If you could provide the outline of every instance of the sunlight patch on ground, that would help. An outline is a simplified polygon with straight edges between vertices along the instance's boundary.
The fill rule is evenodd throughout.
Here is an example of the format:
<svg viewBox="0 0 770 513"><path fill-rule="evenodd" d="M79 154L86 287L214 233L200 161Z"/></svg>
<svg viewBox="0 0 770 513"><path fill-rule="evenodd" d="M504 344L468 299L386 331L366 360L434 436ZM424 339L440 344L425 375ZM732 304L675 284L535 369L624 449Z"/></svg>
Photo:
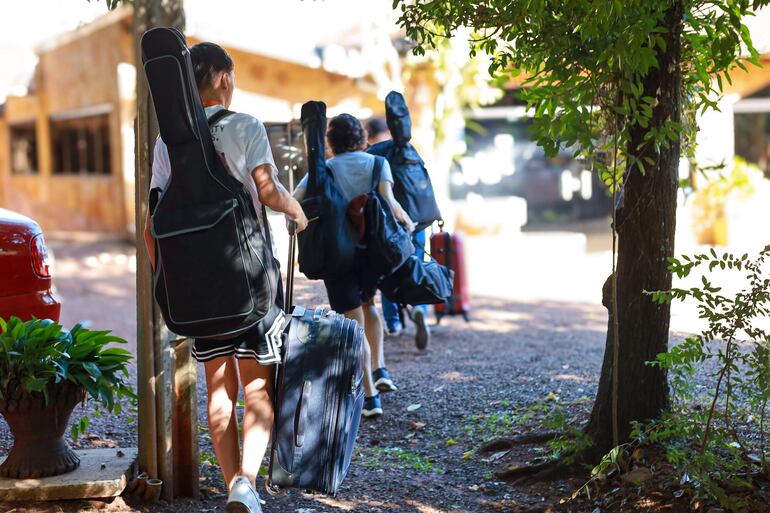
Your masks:
<svg viewBox="0 0 770 513"><path fill-rule="evenodd" d="M413 507L420 513L441 513L441 511L429 505L426 505L413 500L407 500L405 503Z"/></svg>
<svg viewBox="0 0 770 513"><path fill-rule="evenodd" d="M312 498L318 502L330 507L337 508L344 511L353 511L357 506L362 505L382 508L384 509L388 506L384 503L370 500L365 501L361 500L344 500L327 497L317 497L313 496Z"/></svg>
<svg viewBox="0 0 770 513"><path fill-rule="evenodd" d="M532 315L513 311L494 310L490 311L484 311L483 316L484 320L514 322L521 321L525 321L533 319Z"/></svg>
<svg viewBox="0 0 770 513"><path fill-rule="evenodd" d="M477 380L472 376L468 376L458 371L452 371L444 373L440 376L444 381L453 382L469 382Z"/></svg>
<svg viewBox="0 0 770 513"><path fill-rule="evenodd" d="M112 297L125 297L128 293L124 287L114 285L106 283L94 283L90 288L92 293L94 293Z"/></svg>
<svg viewBox="0 0 770 513"><path fill-rule="evenodd" d="M560 373L553 376L554 379L561 380L565 380L577 382L582 383L586 383L588 382L585 377L582 377L575 374Z"/></svg>

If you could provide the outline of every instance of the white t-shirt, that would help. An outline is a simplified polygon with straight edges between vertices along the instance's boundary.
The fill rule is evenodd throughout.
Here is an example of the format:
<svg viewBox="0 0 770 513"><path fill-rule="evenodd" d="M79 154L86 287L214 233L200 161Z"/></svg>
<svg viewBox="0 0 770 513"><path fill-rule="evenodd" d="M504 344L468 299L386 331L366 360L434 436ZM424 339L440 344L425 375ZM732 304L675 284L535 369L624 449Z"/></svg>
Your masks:
<svg viewBox="0 0 770 513"><path fill-rule="evenodd" d="M326 163L332 174L336 187L348 202L359 195L366 194L372 190L373 175L375 160L375 155L360 151L354 151L339 154L330 159ZM380 181L394 182L391 169L387 160L383 159L380 177ZM297 186L297 190L307 188L308 176L307 173Z"/></svg>
<svg viewBox="0 0 770 513"><path fill-rule="evenodd" d="M261 217L261 206L255 181L252 176L252 171L261 165L270 164L275 171L276 168L264 125L254 117L244 113L235 113L225 117L210 129L217 154L222 157L230 173L245 185L251 196L257 213ZM167 147L159 136L155 145L150 188L165 188L171 176L171 167ZM207 118L224 108L221 104L205 108Z"/></svg>

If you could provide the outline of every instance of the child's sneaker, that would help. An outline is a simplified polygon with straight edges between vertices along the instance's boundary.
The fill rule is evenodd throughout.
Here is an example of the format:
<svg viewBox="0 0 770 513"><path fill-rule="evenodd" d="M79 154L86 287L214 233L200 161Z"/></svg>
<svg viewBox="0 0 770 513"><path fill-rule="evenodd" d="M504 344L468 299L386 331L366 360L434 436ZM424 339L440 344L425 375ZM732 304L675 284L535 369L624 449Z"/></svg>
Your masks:
<svg viewBox="0 0 770 513"><path fill-rule="evenodd" d="M259 495L248 477L239 475L236 479L230 492L226 506L226 513L262 513Z"/></svg>
<svg viewBox="0 0 770 513"><path fill-rule="evenodd" d="M398 391L386 368L379 368L373 372L373 378L375 382L375 388L380 392L384 393Z"/></svg>
<svg viewBox="0 0 770 513"><path fill-rule="evenodd" d="M430 341L430 331L425 316L425 312L421 309L417 309L414 313L413 317L416 327L416 332L415 339L416 347L420 350L426 350Z"/></svg>
<svg viewBox="0 0 770 513"><path fill-rule="evenodd" d="M403 325L397 321L392 325L387 326L386 330L386 334L391 337L396 337L400 336L403 331Z"/></svg>
<svg viewBox="0 0 770 513"><path fill-rule="evenodd" d="M379 416L383 414L383 410L381 404L381 399L379 394L371 397L365 397L364 403L362 411L362 415L367 418L371 418Z"/></svg>

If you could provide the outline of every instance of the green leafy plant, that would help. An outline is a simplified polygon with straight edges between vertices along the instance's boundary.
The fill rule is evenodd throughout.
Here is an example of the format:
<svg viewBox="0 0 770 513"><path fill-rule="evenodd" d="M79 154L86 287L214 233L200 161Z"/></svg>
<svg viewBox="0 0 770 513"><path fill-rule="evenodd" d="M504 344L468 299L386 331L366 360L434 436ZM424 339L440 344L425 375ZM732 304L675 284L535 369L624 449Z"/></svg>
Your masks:
<svg viewBox="0 0 770 513"><path fill-rule="evenodd" d="M682 343L659 355L655 364L669 371L675 400L674 410L682 413L676 419L670 418L660 425L669 429L674 422L684 425L678 431L685 432L691 443L668 454L670 460L694 483L693 487L703 491L730 510L739 511L741 506L726 489L750 489L752 477L757 473L770 477L770 465L768 461L767 408L770 401L770 334L762 324L770 317L770 244L754 258L726 253L720 255L713 249L708 253L670 259L670 269L680 278L688 277L696 268L707 268L709 274L717 270L733 276L742 275L743 288L734 293L727 293L705 275L701 276L701 286L654 292L651 297L658 303L669 303L674 300L692 300L696 302L700 318L706 322L706 327L701 333L688 337ZM694 385L695 374L710 366L716 369L709 374L713 381L707 394L702 394Z"/></svg>
<svg viewBox="0 0 770 513"><path fill-rule="evenodd" d="M770 317L770 244L752 258L747 254L718 253L713 249L706 253L669 259L671 271L683 280L700 267L708 274L717 273L729 274L733 293L715 285L713 278L702 275L699 285L648 293L657 304L689 300L696 301L700 319L706 322L706 327L648 363L668 371L672 392L672 407L657 419L643 423L635 423L629 442L616 446L592 469L590 479L572 495L597 493L609 473L627 471L635 451L645 446L655 446L663 449L666 461L678 472L680 491L689 493L695 500L703 498L717 502L728 511L738 513L750 510L750 501L764 503L762 497L753 497L757 479L770 479L770 445L767 438L768 408L770 401L770 334L764 326ZM696 377L704 372L711 380L707 387L699 386Z"/></svg>
<svg viewBox="0 0 770 513"><path fill-rule="evenodd" d="M125 344L126 340L110 335L110 331L99 331L89 330L77 323L69 332L53 321L36 319L24 322L13 316L8 322L0 317L0 400L4 400L18 392L29 395L42 394L47 404L51 389L58 384L67 381L83 388L95 402L98 416L101 407L111 413L120 414L122 398L134 399L134 393L125 380L128 376L128 363L132 357L131 353L119 347L107 347L111 344ZM73 425L72 433L75 438L88 427L88 415Z"/></svg>

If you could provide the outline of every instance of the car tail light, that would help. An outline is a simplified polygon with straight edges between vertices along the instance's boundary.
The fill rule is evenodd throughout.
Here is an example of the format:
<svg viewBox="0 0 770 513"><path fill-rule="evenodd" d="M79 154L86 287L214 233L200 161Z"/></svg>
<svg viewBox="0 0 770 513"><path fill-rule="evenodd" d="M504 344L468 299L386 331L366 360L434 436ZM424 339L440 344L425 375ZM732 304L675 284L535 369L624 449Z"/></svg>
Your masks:
<svg viewBox="0 0 770 513"><path fill-rule="evenodd" d="M31 240L31 250L32 266L35 273L40 277L45 278L51 278L49 252L44 239L43 234L38 234Z"/></svg>

